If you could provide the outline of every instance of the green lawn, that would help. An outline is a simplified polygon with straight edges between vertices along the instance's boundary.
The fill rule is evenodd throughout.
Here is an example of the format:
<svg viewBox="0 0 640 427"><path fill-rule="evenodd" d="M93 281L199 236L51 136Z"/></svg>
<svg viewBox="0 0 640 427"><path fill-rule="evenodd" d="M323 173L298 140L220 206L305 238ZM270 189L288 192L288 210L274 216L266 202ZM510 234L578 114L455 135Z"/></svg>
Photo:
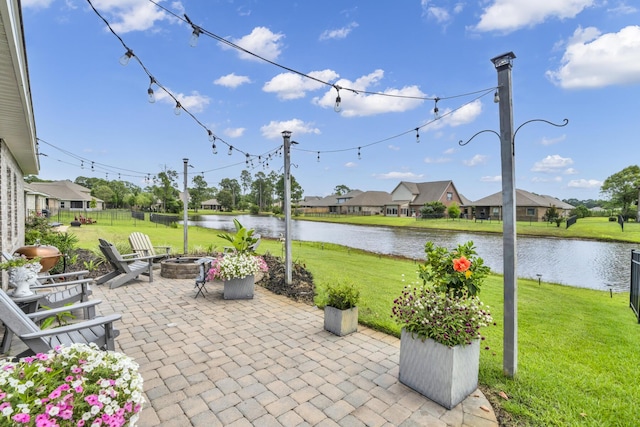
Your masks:
<svg viewBox="0 0 640 427"><path fill-rule="evenodd" d="M503 292L501 276L492 275L487 279L480 296L490 307L497 325L485 329L486 340L482 345L490 348L481 352L480 383L494 396L503 391L509 398L495 401L511 416L510 425L609 426L625 426L638 425L637 404L640 400L637 365L640 345L640 328L629 307L629 293L616 294L549 284L528 280L518 280L518 372L514 379L504 377L502 369ZM327 284L346 279L353 281L361 290L360 323L398 336L399 328L390 319L392 302L400 293L404 285L415 280L417 265L414 261L375 255L335 245L295 241L292 246L293 257L313 273L318 292L322 293ZM81 247L96 249L98 236L123 244L132 230L149 234L154 245L171 245L176 253L182 253L184 230L128 219L118 219L70 229L79 239ZM224 241L216 236L216 230L189 228L189 251L223 248ZM613 234L620 231L620 225L601 219L581 220L569 229L580 226L592 233ZM282 245L278 241L263 239L258 251L282 255ZM625 224L624 234L640 233L636 223Z"/></svg>

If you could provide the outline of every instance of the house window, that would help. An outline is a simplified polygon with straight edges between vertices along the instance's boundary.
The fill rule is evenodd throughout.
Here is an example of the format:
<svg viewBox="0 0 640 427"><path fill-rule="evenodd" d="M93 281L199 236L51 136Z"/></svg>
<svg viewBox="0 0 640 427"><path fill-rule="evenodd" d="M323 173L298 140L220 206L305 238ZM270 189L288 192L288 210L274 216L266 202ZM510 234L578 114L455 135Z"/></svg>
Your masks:
<svg viewBox="0 0 640 427"><path fill-rule="evenodd" d="M499 215L500 211L500 208L498 207L493 207L493 214L495 215Z"/></svg>
<svg viewBox="0 0 640 427"><path fill-rule="evenodd" d="M60 201L60 208L63 209L65 208L65 203L64 201Z"/></svg>
<svg viewBox="0 0 640 427"><path fill-rule="evenodd" d="M81 201L70 201L70 208L73 209L83 209L83 202Z"/></svg>
<svg viewBox="0 0 640 427"><path fill-rule="evenodd" d="M453 196L452 192L447 192L447 201L451 201L453 200Z"/></svg>
<svg viewBox="0 0 640 427"><path fill-rule="evenodd" d="M535 208L527 208L526 211L526 215L529 216L535 216Z"/></svg>

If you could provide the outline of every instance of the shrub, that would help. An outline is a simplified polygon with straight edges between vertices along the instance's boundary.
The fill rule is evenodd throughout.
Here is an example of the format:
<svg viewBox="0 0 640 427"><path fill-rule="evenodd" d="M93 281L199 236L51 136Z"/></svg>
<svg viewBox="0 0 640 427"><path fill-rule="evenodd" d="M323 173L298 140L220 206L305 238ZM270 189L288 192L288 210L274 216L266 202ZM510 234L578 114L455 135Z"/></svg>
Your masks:
<svg viewBox="0 0 640 427"><path fill-rule="evenodd" d="M360 293L358 289L351 283L341 282L335 285L330 285L327 287L325 303L326 306L330 306L342 310L349 309L355 307L359 301Z"/></svg>

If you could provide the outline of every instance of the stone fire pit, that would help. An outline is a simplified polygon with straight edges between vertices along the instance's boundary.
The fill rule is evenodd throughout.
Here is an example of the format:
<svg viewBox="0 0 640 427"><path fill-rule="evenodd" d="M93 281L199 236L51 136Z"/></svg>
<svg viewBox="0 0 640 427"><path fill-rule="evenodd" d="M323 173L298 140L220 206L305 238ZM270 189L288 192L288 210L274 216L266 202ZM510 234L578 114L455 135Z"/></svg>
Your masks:
<svg viewBox="0 0 640 427"><path fill-rule="evenodd" d="M165 278L180 279L195 279L199 274L199 265L195 263L200 257L179 257L177 258L170 258L161 262L161 276Z"/></svg>

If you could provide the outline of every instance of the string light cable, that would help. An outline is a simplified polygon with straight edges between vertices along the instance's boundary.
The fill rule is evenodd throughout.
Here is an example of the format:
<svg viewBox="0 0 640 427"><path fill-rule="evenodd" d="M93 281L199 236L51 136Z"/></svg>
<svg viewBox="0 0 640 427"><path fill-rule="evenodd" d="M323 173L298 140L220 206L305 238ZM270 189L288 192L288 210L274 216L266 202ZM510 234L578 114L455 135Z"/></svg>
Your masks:
<svg viewBox="0 0 640 427"><path fill-rule="evenodd" d="M195 25L189 17L185 14L181 16L154 0L147 0L158 8L171 15L175 18L184 22L193 28L192 41L196 33L199 35L203 34L219 42L244 53L281 69L308 79L336 89L337 93L336 105L340 108L341 99L339 93L340 89L357 94L362 94L398 98L435 101L446 100L475 95L490 90L495 90L495 88L485 89L449 96L436 97L403 95L381 92L356 89L345 87L326 81L273 61L246 49L200 26Z"/></svg>

